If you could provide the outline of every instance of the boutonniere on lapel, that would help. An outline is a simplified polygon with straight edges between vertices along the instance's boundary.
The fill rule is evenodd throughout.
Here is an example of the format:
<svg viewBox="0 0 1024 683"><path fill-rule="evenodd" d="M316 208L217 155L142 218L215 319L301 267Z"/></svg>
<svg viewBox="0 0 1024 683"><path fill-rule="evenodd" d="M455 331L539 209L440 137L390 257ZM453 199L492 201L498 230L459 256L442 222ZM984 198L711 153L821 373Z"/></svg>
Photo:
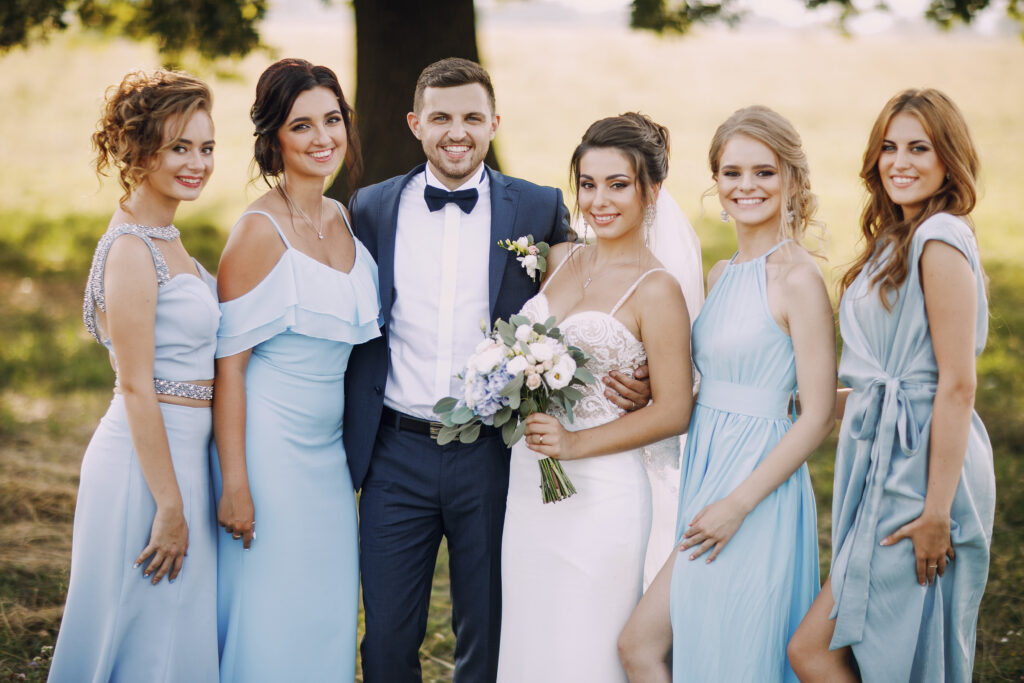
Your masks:
<svg viewBox="0 0 1024 683"><path fill-rule="evenodd" d="M516 255L518 261L532 280L536 282L539 275L543 275L547 269L547 258L550 248L546 242L535 242L532 234L518 238L515 242L509 239L497 242L500 247Z"/></svg>

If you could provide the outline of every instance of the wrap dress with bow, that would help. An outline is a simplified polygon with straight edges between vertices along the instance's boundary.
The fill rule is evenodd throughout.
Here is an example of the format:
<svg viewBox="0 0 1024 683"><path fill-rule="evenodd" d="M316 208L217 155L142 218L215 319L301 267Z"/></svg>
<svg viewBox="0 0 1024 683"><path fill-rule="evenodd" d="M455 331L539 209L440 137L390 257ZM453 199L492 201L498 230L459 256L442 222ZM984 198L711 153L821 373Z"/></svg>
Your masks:
<svg viewBox="0 0 1024 683"><path fill-rule="evenodd" d="M970 681L972 672L978 609L987 579L995 497L992 449L984 427L976 412L972 414L965 458L951 510L951 535L956 558L946 566L944 575L924 587L917 583L914 550L909 538L883 548L879 541L922 514L927 488L932 409L938 375L919 274L921 254L928 240L940 240L963 253L976 277L977 313L975 324L975 354L980 354L986 342L988 314L984 277L974 234L964 221L948 214L935 214L921 223L912 239L908 275L898 291L890 294L891 310L885 310L870 279L887 257L886 250L863 270L846 291L840 305L840 328L844 345L839 371L840 380L851 388L838 443L834 483L831 584L835 605L830 616L836 620L831 648L851 646L864 681Z"/></svg>

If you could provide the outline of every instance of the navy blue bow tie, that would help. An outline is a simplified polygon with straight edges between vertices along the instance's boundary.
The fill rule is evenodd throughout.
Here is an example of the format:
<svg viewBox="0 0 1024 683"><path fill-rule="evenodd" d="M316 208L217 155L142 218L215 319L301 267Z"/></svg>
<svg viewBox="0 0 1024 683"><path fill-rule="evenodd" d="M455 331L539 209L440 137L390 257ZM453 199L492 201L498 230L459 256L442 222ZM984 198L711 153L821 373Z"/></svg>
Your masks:
<svg viewBox="0 0 1024 683"><path fill-rule="evenodd" d="M478 192L476 188L459 190L452 192L428 184L425 187L424 196L427 206L431 212L437 211L443 208L448 202L454 202L465 213L470 213L474 207L478 200Z"/></svg>

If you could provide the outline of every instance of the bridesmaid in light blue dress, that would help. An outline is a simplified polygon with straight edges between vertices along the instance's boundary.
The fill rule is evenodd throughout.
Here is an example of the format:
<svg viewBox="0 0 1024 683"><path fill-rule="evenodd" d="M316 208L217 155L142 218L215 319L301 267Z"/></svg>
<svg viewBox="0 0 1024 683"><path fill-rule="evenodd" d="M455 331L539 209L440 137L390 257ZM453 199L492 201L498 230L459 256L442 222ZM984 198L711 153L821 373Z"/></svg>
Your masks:
<svg viewBox="0 0 1024 683"><path fill-rule="evenodd" d="M966 218L975 205L978 161L965 121L954 103L939 91L928 89L899 92L883 109L872 131L861 174L870 196L861 222L866 246L844 279L839 323L844 343L839 378L853 390L846 404L836 458L832 534L834 552L829 579L789 648L803 680L840 681L867 681L971 681L978 610L987 579L995 497L992 451L984 426L972 408L976 381L975 358L986 345L988 317L984 277L973 230Z"/></svg>
<svg viewBox="0 0 1024 683"><path fill-rule="evenodd" d="M108 92L105 111L93 140L97 150L96 171L116 170L125 193L95 251L82 309L87 330L108 349L116 375L114 396L84 455L74 522L71 568L67 601L49 677L50 682L218 681L216 641L216 540L208 461L215 345L219 316L213 278L186 252L173 221L178 203L197 199L213 169L212 99L206 84L182 72L132 72Z"/></svg>
<svg viewBox="0 0 1024 683"><path fill-rule="evenodd" d="M257 129L256 162L272 189L253 203L232 230L221 261L220 296L223 317L218 335L215 428L220 477L215 474L219 520L226 530L219 537L218 607L221 681L354 681L358 598L358 558L355 496L342 442L343 380L352 346L380 335L376 264L354 237L343 206L322 196L324 181L346 160L350 172L360 164L349 107L331 70L290 58L269 67L260 78L252 116Z"/></svg>
<svg viewBox="0 0 1024 683"><path fill-rule="evenodd" d="M693 359L702 379L682 458L676 553L666 562L620 638L620 651L631 681L670 681L666 657L672 649L672 680L766 683L796 680L786 658L786 644L819 590L819 577L815 504L805 461L834 426L835 380L834 334L831 307L817 262L797 241L810 223L817 203L809 188L807 162L792 124L768 108L753 106L737 111L716 130L709 156L725 220L732 216L736 223L738 250L730 261L717 263L709 273L709 295L693 327ZM789 406L798 382L804 411L791 423Z"/></svg>

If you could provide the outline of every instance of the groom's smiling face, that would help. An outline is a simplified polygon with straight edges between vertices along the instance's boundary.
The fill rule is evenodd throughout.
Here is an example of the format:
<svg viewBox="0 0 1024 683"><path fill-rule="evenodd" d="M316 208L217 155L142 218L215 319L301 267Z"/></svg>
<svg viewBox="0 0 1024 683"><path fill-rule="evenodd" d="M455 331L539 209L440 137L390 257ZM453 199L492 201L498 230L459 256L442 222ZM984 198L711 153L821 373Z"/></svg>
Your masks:
<svg viewBox="0 0 1024 683"><path fill-rule="evenodd" d="M450 189L454 190L464 183L483 161L501 119L492 111L485 88L477 83L450 87L429 87L424 90L420 111L408 113L407 119L412 132L421 142L432 172Z"/></svg>

